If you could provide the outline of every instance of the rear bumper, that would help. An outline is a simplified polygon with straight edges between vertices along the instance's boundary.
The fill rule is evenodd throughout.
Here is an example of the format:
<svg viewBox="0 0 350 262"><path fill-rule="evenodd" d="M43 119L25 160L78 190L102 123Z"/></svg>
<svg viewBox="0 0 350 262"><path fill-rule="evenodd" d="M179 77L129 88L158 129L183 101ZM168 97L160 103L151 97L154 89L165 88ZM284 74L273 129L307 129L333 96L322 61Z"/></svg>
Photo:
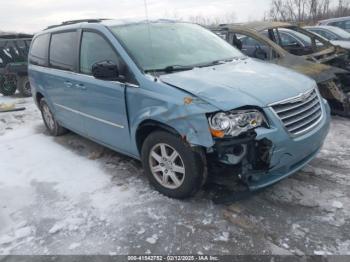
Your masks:
<svg viewBox="0 0 350 262"><path fill-rule="evenodd" d="M323 100L323 117L320 123L312 130L304 135L292 138L284 129L279 128L263 129L258 129L256 140L266 139L270 140L273 144L270 157L270 167L268 171L255 173L253 177L254 178L246 183L251 191L258 190L276 183L290 176L303 168L312 160L313 160L322 147L330 128L330 110L327 101ZM265 112L269 115L269 119L277 119L273 117L272 112ZM272 124L276 127L277 122Z"/></svg>

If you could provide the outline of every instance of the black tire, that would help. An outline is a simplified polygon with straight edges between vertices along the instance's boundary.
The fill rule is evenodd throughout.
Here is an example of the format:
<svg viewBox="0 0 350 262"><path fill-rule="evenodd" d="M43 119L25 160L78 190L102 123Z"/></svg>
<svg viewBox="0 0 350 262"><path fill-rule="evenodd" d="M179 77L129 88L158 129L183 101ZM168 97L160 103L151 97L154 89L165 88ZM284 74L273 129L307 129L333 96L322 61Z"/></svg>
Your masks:
<svg viewBox="0 0 350 262"><path fill-rule="evenodd" d="M141 155L143 166L151 185L159 192L171 198L182 199L188 198L194 196L200 189L205 178L205 172L206 168L200 154L196 152L178 136L162 131L155 131L148 136L143 143ZM157 164L157 161L150 157L152 151L160 144L164 144L169 146L169 148L176 150L180 157L181 164L184 168L184 176L182 176L182 183L179 187L172 189L162 185L153 174L151 170L152 161L155 161L157 166L158 164L160 168L160 163ZM177 173L171 168L172 175ZM163 171L159 172L164 175Z"/></svg>
<svg viewBox="0 0 350 262"><path fill-rule="evenodd" d="M16 83L15 79L10 78L6 77L0 77L0 93L4 95L5 96L10 96L14 95L17 89Z"/></svg>
<svg viewBox="0 0 350 262"><path fill-rule="evenodd" d="M54 116L45 99L46 98L42 98L40 101L40 109L44 123L47 129L52 136L60 136L66 134L68 131L64 127L60 126L58 122L55 120ZM48 120L46 114L50 114L51 116L51 120ZM52 123L51 121L52 119Z"/></svg>
<svg viewBox="0 0 350 262"><path fill-rule="evenodd" d="M21 76L17 78L17 88L21 96L26 97L30 97L32 96L30 84L28 77L29 76Z"/></svg>

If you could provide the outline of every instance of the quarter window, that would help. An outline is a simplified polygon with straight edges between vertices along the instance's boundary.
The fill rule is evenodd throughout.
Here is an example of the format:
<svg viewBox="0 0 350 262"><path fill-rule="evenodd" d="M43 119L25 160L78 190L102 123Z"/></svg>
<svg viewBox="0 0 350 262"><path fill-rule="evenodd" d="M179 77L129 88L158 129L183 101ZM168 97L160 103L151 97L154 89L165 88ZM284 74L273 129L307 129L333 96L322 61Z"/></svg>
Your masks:
<svg viewBox="0 0 350 262"><path fill-rule="evenodd" d="M76 32L66 32L62 33L57 33L52 35L50 49L50 66L58 69L70 71L74 71L75 60L76 58L75 54Z"/></svg>
<svg viewBox="0 0 350 262"><path fill-rule="evenodd" d="M86 74L92 74L92 66L96 63L104 61L110 61L120 65L120 59L116 52L106 40L100 35L96 33L90 32L83 32L82 40L81 44L80 65L80 72Z"/></svg>
<svg viewBox="0 0 350 262"><path fill-rule="evenodd" d="M30 55L29 59L30 63L41 66L45 66L47 65L48 53L48 48L50 36L49 34L43 34L45 35L40 35L34 39L33 43L31 47ZM29 42L30 41L26 42L29 43Z"/></svg>

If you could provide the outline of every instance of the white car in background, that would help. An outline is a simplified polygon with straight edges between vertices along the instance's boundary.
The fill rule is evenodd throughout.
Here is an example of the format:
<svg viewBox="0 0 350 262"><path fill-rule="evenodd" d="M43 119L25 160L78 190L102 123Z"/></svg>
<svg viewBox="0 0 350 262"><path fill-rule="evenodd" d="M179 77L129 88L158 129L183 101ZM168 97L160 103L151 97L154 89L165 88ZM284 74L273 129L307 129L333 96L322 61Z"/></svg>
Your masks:
<svg viewBox="0 0 350 262"><path fill-rule="evenodd" d="M312 26L308 27L303 28L322 37L326 39L332 43L334 45L339 46L346 49L350 49L350 33L338 27L332 26Z"/></svg>
<svg viewBox="0 0 350 262"><path fill-rule="evenodd" d="M346 16L348 17L344 17L334 18L320 21L316 24L319 26L332 26L340 28L346 31L350 32L350 16Z"/></svg>

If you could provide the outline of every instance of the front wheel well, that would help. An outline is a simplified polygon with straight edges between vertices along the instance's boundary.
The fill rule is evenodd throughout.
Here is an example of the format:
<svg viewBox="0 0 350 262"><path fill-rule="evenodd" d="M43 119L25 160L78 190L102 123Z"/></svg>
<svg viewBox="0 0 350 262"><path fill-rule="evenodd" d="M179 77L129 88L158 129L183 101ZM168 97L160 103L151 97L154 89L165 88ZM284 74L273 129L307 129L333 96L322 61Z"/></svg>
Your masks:
<svg viewBox="0 0 350 262"><path fill-rule="evenodd" d="M44 96L39 92L37 92L36 95L36 101L39 106L40 104L40 102L43 97L44 99Z"/></svg>
<svg viewBox="0 0 350 262"><path fill-rule="evenodd" d="M179 136L181 136L175 129L167 125L157 121L151 120L147 120L140 124L136 132L136 142L138 150L141 154L142 147L145 140L150 134L156 131L162 130L173 134Z"/></svg>

